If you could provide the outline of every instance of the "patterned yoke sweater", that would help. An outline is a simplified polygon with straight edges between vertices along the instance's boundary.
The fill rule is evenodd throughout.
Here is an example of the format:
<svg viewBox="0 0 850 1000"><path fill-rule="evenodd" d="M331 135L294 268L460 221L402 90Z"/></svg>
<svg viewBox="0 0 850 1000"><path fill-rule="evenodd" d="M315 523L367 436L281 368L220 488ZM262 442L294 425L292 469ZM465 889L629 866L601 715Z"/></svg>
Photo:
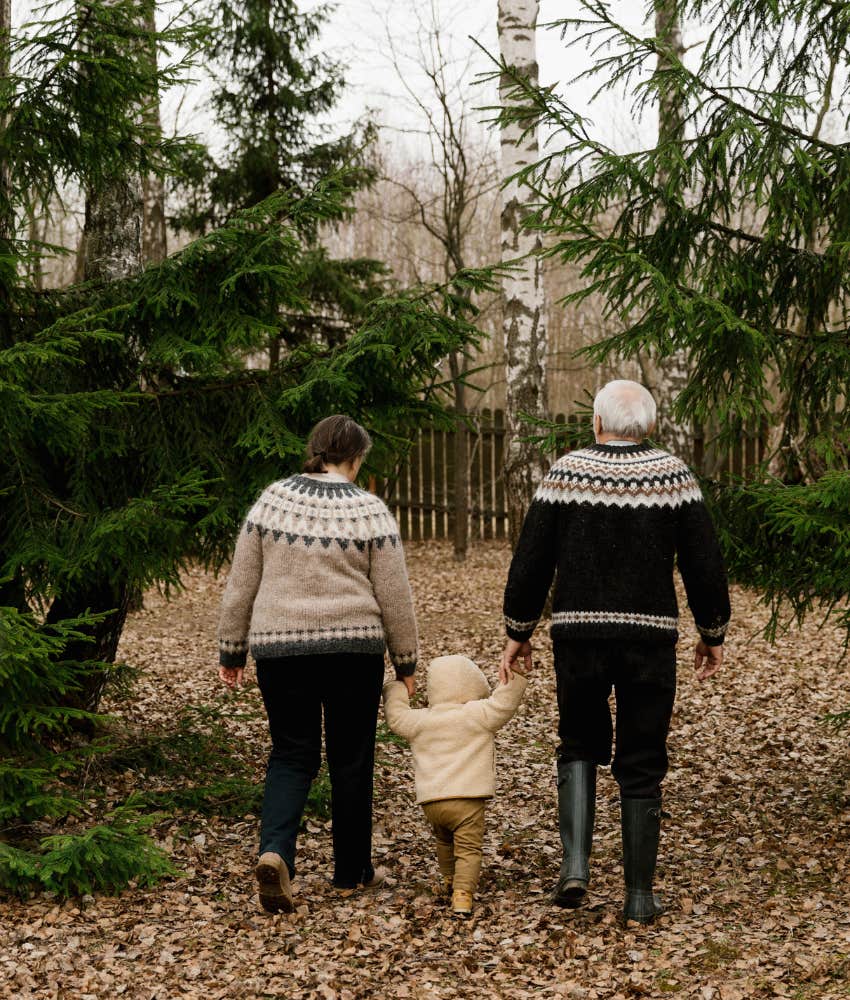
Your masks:
<svg viewBox="0 0 850 1000"><path fill-rule="evenodd" d="M219 633L220 663L228 667L244 666L249 648L254 659L312 654L353 652L383 654L387 647L398 675L411 675L416 667L417 635L411 593L397 525L383 502L337 473L296 475L268 486L251 509L239 534L222 605Z"/></svg>
<svg viewBox="0 0 850 1000"><path fill-rule="evenodd" d="M722 644L731 614L726 576L714 529L697 483L687 466L674 456L645 444L625 445L595 445L566 454L554 464L538 490L529 509L511 565L504 598L505 627L510 637L521 642L530 638L538 622L556 569L551 632L553 639L618 638L631 640L678 639L678 612L673 580L674 563L678 564L696 626L706 645Z"/></svg>

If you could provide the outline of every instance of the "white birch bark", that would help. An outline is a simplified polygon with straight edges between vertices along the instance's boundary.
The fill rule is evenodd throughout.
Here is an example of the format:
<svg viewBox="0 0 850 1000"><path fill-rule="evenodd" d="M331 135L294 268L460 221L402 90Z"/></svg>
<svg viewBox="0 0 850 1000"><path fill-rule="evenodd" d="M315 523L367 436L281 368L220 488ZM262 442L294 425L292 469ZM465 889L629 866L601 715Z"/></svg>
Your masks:
<svg viewBox="0 0 850 1000"><path fill-rule="evenodd" d="M84 280L116 281L138 274L142 267L142 247L141 240L143 213L142 185L140 175L109 179L99 190L89 192L86 199L85 230L84 235L85 257Z"/></svg>
<svg viewBox="0 0 850 1000"><path fill-rule="evenodd" d="M538 449L522 440L531 430L519 420L521 412L546 417L546 332L541 261L538 254L542 246L540 234L522 227L533 202L533 190L511 178L516 172L537 159L539 146L536 128L530 129L524 137L521 122L503 125L501 136L501 170L503 182L501 220L501 254L503 263L522 258L520 266L502 278L503 329L505 344L506 404L505 485L511 544L516 543L527 508L544 473L544 460ZM535 34L539 5L537 0L498 0L498 30L501 56L507 66L536 86L538 77ZM503 73L500 83L500 99L504 108L511 102L510 93L514 85L509 74Z"/></svg>
<svg viewBox="0 0 850 1000"><path fill-rule="evenodd" d="M687 386L690 379L687 351L680 349L667 356L656 360L656 385L648 387L655 397L658 409L658 422L654 437L659 444L690 464L693 460L693 429L689 421L676 421L671 408L679 395ZM663 71L682 61L685 52L674 0L655 0L655 33L662 47L658 54L657 71ZM659 145L680 140L684 137L684 116L683 97L676 87L668 84L660 90L658 140ZM664 185L667 179L661 175L658 183Z"/></svg>

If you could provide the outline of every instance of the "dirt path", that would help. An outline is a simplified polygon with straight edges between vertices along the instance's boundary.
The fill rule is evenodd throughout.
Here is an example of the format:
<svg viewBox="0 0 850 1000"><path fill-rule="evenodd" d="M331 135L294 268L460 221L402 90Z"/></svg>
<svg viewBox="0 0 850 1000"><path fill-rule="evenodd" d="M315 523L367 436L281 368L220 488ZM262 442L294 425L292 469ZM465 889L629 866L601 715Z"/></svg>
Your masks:
<svg viewBox="0 0 850 1000"><path fill-rule="evenodd" d="M300 841L297 914L270 918L257 910L250 873L256 844L256 818L209 820L189 817L162 833L185 877L162 887L60 904L45 898L0 906L0 997L81 1000L119 996L141 1000L376 997L441 998L525 997L616 998L680 996L719 1000L850 997L850 758L847 737L816 721L823 713L850 705L850 681L838 634L807 626L772 648L750 636L767 617L752 596L738 592L733 598L734 628L727 646L728 669L714 684L698 686L688 667L692 641L681 643L679 695L670 744L672 768L667 780L659 884L670 911L654 928L622 930L620 923L619 813L615 785L606 771L600 781L591 904L577 913L555 910L544 901L559 867L554 784L555 705L549 640L540 640L535 674L519 714L497 739L500 792L489 814L484 875L474 919L458 924L436 905L429 889L436 869L424 819L413 803L410 753L391 741L380 741L376 777L375 854L392 871L391 885L376 896L338 900L329 884L330 840L323 823L310 822ZM234 702L222 696L215 678L215 624L222 581L197 575L171 604L152 594L127 628L120 655L144 670L131 699L109 707L146 727L168 727L187 703L224 706L231 738L260 777L267 747L256 686ZM508 555L503 544L486 543L459 569L444 544L407 546L422 635L423 659L450 652L466 652L493 678L502 642L499 609Z"/></svg>

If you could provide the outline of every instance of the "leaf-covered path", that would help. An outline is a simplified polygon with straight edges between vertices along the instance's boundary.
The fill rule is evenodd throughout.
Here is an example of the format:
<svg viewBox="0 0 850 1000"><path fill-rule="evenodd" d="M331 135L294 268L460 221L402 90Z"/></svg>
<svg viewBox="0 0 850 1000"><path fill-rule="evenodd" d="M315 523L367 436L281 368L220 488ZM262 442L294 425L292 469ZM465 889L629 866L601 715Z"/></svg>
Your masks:
<svg viewBox="0 0 850 1000"><path fill-rule="evenodd" d="M692 640L680 642L679 693L672 734L659 877L668 912L653 928L622 928L618 795L608 772L600 780L590 906L577 912L559 911L545 902L559 864L554 785L555 703L550 647L542 629L530 691L516 718L498 737L499 794L489 812L484 873L473 920L455 922L429 893L436 867L424 819L413 803L410 753L382 732L376 776L375 855L392 872L389 886L376 895L339 899L328 882L330 841L324 822L311 820L300 840L297 914L270 918L258 910L251 876L257 826L254 816L209 819L195 813L157 828L184 877L159 887L62 903L43 898L0 905L0 997L81 1000L122 996L133 1000L406 997L410 998L555 997L583 998L686 997L738 1000L745 997L840 998L850 997L850 763L846 736L819 723L819 715L850 704L850 682L838 634L808 625L771 648L754 635L767 616L752 595L737 591L733 598L734 629L727 645L727 670L713 682L700 687L689 669ZM198 574L171 604L153 593L128 625L120 655L144 671L130 698L108 707L142 729L169 731L187 705L220 705L233 750L244 755L259 781L267 742L256 686L234 700L221 693L215 675L215 624L222 581ZM508 552L500 542L475 547L466 565L458 568L445 544L407 546L425 660L434 655L460 651L475 658L493 680L502 642L499 608ZM116 792L137 780L130 769L115 778Z"/></svg>

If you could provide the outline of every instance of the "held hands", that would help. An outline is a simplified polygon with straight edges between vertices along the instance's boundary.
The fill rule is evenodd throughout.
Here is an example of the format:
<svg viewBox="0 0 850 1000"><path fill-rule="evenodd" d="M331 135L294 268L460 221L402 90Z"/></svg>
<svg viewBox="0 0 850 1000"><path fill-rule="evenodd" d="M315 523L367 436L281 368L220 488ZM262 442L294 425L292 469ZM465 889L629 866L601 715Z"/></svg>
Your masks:
<svg viewBox="0 0 850 1000"><path fill-rule="evenodd" d="M510 682L513 676L513 668L518 659L523 660L523 672L529 672L532 667L532 647L530 641L521 642L508 638L503 653L499 673L500 683L505 684Z"/></svg>
<svg viewBox="0 0 850 1000"><path fill-rule="evenodd" d="M244 668L231 668L219 666L219 677L231 691L244 686Z"/></svg>
<svg viewBox="0 0 850 1000"><path fill-rule="evenodd" d="M697 643L695 652L694 667L698 681L704 681L713 676L721 667L723 659L723 645L709 646L701 638Z"/></svg>

